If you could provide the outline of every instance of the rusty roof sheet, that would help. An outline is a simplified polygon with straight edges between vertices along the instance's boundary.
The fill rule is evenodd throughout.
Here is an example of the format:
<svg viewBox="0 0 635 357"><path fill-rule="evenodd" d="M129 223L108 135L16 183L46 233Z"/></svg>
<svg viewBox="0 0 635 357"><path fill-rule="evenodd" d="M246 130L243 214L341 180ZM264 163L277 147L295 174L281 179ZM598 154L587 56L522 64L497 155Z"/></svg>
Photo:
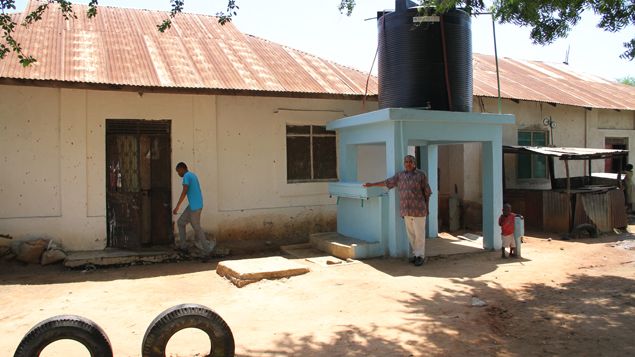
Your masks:
<svg viewBox="0 0 635 357"><path fill-rule="evenodd" d="M377 95L377 78L371 75L366 89L367 74L285 46L242 33L231 23L219 25L217 17L184 13L176 16L172 28L163 33L158 32L157 25L169 15L165 12L99 6L98 17L86 19L87 5L72 4L78 18L66 21L61 17L59 7L53 3L40 21L26 29L20 25L14 37L38 61L27 68L21 67L14 53L0 62L0 78L53 81L111 85L268 92L355 96ZM38 5L38 1L31 1L23 13L13 16L19 22Z"/></svg>
<svg viewBox="0 0 635 357"><path fill-rule="evenodd" d="M501 88L501 97L519 100L526 100L593 108L599 108L625 110L635 110L635 87L626 85L599 77L575 71L565 64L520 60L508 58L499 58L499 65ZM497 97L497 88L495 60L494 56L478 54L474 54L473 61L474 84L473 90L474 96Z"/></svg>
<svg viewBox="0 0 635 357"><path fill-rule="evenodd" d="M548 147L528 146L504 145L503 148L504 153L534 153L547 156L559 157L562 160L580 160L599 159L610 158L620 156L625 156L628 154L628 150L609 149L585 148L563 147Z"/></svg>
<svg viewBox="0 0 635 357"><path fill-rule="evenodd" d="M243 34L231 23L220 25L216 17L186 13L177 15L170 30L161 34L155 26L168 16L167 12L99 6L99 15L92 19L83 16L67 21L62 18L58 6L52 4L41 20L26 30L20 25L14 37L39 61L27 68L22 68L13 53L0 62L0 78L32 81L46 81L134 87L202 89L234 92L239 91L262 92L277 95L289 94L351 96L378 95L378 78L321 58L250 35ZM566 65L504 58L499 58L502 98L543 102L593 108L635 110L635 88L591 75L576 72ZM497 97L495 61L492 55L473 54L474 69L473 92L474 96ZM23 13L13 15L20 22L38 2L33 0ZM74 4L75 11L79 14L85 13L87 6Z"/></svg>

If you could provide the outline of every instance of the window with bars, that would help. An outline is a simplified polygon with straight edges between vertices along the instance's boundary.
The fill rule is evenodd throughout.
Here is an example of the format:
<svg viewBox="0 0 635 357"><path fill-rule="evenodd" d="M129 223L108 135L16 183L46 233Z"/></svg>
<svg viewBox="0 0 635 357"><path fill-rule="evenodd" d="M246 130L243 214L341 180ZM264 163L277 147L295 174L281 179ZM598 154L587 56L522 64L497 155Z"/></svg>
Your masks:
<svg viewBox="0 0 635 357"><path fill-rule="evenodd" d="M287 183L313 182L332 181L337 179L336 136L334 131L326 130L326 126L306 125L286 125L287 176Z"/></svg>
<svg viewBox="0 0 635 357"><path fill-rule="evenodd" d="M519 154L518 157L517 174L517 178L522 179L543 178L547 178L547 159L545 155L523 154ZM518 145L523 146L547 146L547 133L543 131L518 131Z"/></svg>

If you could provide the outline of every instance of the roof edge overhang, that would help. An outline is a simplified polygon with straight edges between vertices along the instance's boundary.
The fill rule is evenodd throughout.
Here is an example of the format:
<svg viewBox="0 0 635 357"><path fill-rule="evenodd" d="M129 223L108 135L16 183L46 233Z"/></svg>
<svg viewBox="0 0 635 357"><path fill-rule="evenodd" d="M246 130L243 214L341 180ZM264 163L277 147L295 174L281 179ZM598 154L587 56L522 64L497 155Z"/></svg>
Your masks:
<svg viewBox="0 0 635 357"><path fill-rule="evenodd" d="M0 85L14 85L55 88L109 91L135 92L141 94L149 93L172 94L218 95L239 96L276 97L306 99L304 98L318 99L364 100L375 102L378 100L378 94L370 95L331 93L301 92L273 91L268 91L241 89L211 88L171 87L161 87L141 86L118 84L98 83L76 82L52 80L19 79L11 78L0 78Z"/></svg>
<svg viewBox="0 0 635 357"><path fill-rule="evenodd" d="M583 106L583 105L567 103L555 101L540 101L535 99L519 98L515 98L507 96L502 95L500 99L504 99L514 101L523 101L528 102L543 103L548 104L553 106L560 105L583 108L587 110L597 109L598 110L602 109L605 110L614 110L618 111L625 110L631 110L635 111L635 107L632 108L628 107L621 107L613 106L615 107L601 106L594 106L596 105L588 106ZM475 94L472 96L476 97L491 98L496 99L499 97L493 95L485 94Z"/></svg>
<svg viewBox="0 0 635 357"><path fill-rule="evenodd" d="M563 147L541 147L529 146L507 145L503 145L503 153L520 154L536 154L546 156L556 157L562 160L583 160L604 159L628 155L628 150L607 149L585 148Z"/></svg>
<svg viewBox="0 0 635 357"><path fill-rule="evenodd" d="M368 125L385 122L397 123L398 122L419 122L432 123L455 124L466 124L472 126L490 125L494 126L515 124L515 116L511 114L500 114L473 112L456 112L432 110L416 108L384 108L369 112L355 115L330 122L327 126L327 130L334 130L364 125Z"/></svg>

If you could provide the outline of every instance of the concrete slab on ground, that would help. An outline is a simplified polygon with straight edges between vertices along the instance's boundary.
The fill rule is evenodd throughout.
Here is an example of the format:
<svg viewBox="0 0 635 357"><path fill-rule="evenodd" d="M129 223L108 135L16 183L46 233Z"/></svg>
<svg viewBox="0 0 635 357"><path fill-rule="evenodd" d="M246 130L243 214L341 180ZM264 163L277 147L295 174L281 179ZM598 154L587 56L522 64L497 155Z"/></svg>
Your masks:
<svg viewBox="0 0 635 357"><path fill-rule="evenodd" d="M141 262L157 263L178 258L178 254L171 250L160 250L136 251L117 249L108 249L99 251L83 251L69 252L64 262L65 267L74 268L88 265L103 266L129 264Z"/></svg>
<svg viewBox="0 0 635 357"><path fill-rule="evenodd" d="M270 257L246 259L223 261L219 262L216 269L217 274L228 279L235 285L241 287L258 281L264 279L276 279L294 276L304 274L310 271L308 267L279 256Z"/></svg>
<svg viewBox="0 0 635 357"><path fill-rule="evenodd" d="M323 267L338 266L359 262L359 261L352 259L343 260L333 256L327 255L322 251L316 248L310 243L304 243L300 244L296 244L283 246L279 247L284 253L296 258L305 260Z"/></svg>
<svg viewBox="0 0 635 357"><path fill-rule="evenodd" d="M324 233L312 234L310 237L310 241L313 246L318 249L343 260L350 259L363 259L367 258L380 257L384 255L384 250L382 244L379 242L370 242L345 236L335 232L328 232Z"/></svg>

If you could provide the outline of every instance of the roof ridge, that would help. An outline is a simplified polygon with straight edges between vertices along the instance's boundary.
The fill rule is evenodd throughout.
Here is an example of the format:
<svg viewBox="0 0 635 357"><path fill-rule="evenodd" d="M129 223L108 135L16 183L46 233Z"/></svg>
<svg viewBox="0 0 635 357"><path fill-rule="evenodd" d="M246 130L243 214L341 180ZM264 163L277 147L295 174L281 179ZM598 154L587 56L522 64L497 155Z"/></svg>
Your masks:
<svg viewBox="0 0 635 357"><path fill-rule="evenodd" d="M526 59L514 57L507 56L503 56L498 58L500 59L526 63L539 64L553 68L560 71L565 71L570 73L567 74L572 74L583 75L587 77L594 77L603 80L612 84L619 83L617 80L584 71L571 66L571 65L560 62L532 59ZM477 53L478 55L485 56L494 57L494 55Z"/></svg>
<svg viewBox="0 0 635 357"><path fill-rule="evenodd" d="M96 9L105 8L113 9L130 10L140 11L155 12L170 14L170 11L164 10L160 10L141 8L128 7L122 6L102 5L98 4ZM205 14L183 11L178 14L194 15L218 18L218 16L214 15ZM44 4L48 3L48 0L29 0L26 6L24 11L28 11L30 7L31 3L39 3ZM76 6L84 8L88 8L88 5L86 4L71 2L71 6L74 8ZM59 5L56 3L52 3L48 5Z"/></svg>
<svg viewBox="0 0 635 357"><path fill-rule="evenodd" d="M294 51L302 54L314 57L337 66L346 68L357 72L364 75L368 76L369 73L353 67L341 64L329 59L327 59L317 55L282 44L272 41L256 35L244 33L245 36L248 36L265 42L274 44ZM371 76L376 78L378 77L371 74Z"/></svg>

